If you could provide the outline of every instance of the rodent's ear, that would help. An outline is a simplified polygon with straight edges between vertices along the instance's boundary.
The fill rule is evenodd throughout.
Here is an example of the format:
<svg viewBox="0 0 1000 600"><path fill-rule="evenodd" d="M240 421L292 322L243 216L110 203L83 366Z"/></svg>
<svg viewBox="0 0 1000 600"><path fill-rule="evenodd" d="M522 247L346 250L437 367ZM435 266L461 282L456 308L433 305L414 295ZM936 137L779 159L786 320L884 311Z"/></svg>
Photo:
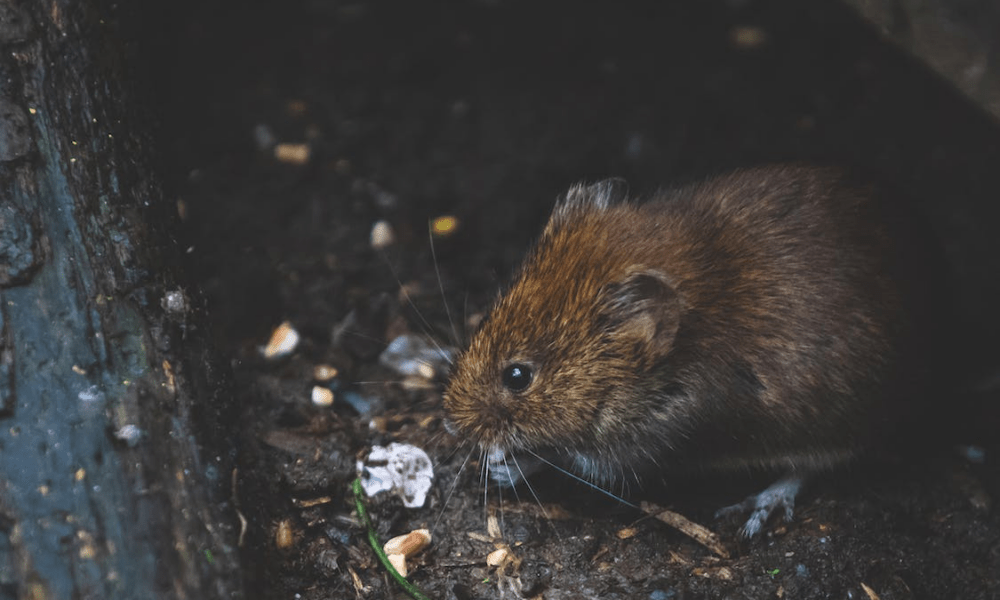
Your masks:
<svg viewBox="0 0 1000 600"><path fill-rule="evenodd" d="M639 270L631 273L621 280L606 286L602 293L601 321L603 325L617 334L629 337L644 345L656 356L663 356L670 351L680 322L681 306L677 292L664 274L653 270Z"/></svg>
<svg viewBox="0 0 1000 600"><path fill-rule="evenodd" d="M620 178L611 178L592 184L580 183L572 186L558 203L553 214L553 219L557 220L570 213L580 210L603 210L617 203L627 200L629 188L625 180Z"/></svg>

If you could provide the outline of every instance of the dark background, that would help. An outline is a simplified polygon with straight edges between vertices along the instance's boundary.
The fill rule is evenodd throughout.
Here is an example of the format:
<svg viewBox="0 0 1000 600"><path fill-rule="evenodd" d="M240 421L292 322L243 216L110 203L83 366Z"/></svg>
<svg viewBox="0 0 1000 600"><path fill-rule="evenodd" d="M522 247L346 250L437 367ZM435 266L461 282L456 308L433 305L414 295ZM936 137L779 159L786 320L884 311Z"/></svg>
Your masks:
<svg viewBox="0 0 1000 600"><path fill-rule="evenodd" d="M348 382L394 378L374 365L378 347L407 328L455 343L443 311L446 300L460 317L482 312L535 236L559 192L575 181L620 175L637 194L738 166L786 160L806 160L858 166L902 191L928 220L953 267L957 314L940 316L958 331L959 353L975 373L988 374L997 361L1000 252L994 231L1000 211L1000 129L995 121L922 65L894 48L849 9L834 1L576 2L386 1L176 4L143 15L145 36L131 45L149 68L146 95L159 114L157 138L171 193L182 203L192 271L209 297L217 343L234 358L239 396L245 399L241 500L251 524L244 554L252 597L384 597L386 584L347 516L346 490L356 453L379 441L425 443L440 469L433 507L408 511L384 502L375 513L387 536L436 521L453 479L459 481L430 553L412 579L436 597L495 598L505 577L486 571L482 557L494 548L470 542L464 532L485 529L481 488L441 431L439 391L405 392L394 386L355 386L381 398L387 430L373 430L347 406L322 411L308 404L309 365L333 361ZM587 509L595 501L578 490L542 499L568 508L571 517L551 522L507 502L507 528L520 542L522 592L552 598L864 598L861 582L885 598L1000 598L1000 526L989 500L999 487L994 452L987 451L987 466L971 465L943 446L928 456L898 456L831 477L806 491L796 520L751 543L736 542L734 526L711 521L712 505L680 504L734 545L737 557L720 562L686 539L644 520L638 537L621 540L614 533L637 519L632 513ZM276 365L261 362L256 349L274 325L289 318L306 338L296 357ZM445 213L459 217L460 231L434 248L445 294L438 293L426 222ZM275 160L264 131L280 142L307 142L311 159L301 166ZM368 246L369 229L380 218L391 222L399 240L383 257ZM984 410L968 440L994 448L995 403ZM331 330L349 316L370 342L331 342ZM297 533L292 549L275 549L272 532L286 518ZM426 326L397 295L404 283L412 291ZM333 499L317 509L302 510L297 500L326 495ZM967 410L946 397L947 411ZM368 587L358 592L351 571Z"/></svg>

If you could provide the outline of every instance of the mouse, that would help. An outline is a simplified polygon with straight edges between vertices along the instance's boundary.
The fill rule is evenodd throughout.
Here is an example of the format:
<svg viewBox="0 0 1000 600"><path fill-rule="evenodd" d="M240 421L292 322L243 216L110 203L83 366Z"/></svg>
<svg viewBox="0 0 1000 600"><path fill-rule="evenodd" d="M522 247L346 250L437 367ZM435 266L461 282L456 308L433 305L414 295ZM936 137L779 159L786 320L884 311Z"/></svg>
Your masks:
<svg viewBox="0 0 1000 600"><path fill-rule="evenodd" d="M909 228L911 206L867 180L837 167L784 164L742 169L633 200L622 179L574 185L557 202L539 238L456 361L444 394L444 407L456 435L479 444L493 470L515 485L527 461L550 463L606 488L627 479L641 481L673 472L758 472L775 474L777 483L729 509L750 512L740 531L747 536L757 535L775 510L792 517L795 498L806 479L855 460L881 433L894 427L901 412L914 411L933 366L925 348L934 345L934 298L935 279L921 253L931 244Z"/></svg>

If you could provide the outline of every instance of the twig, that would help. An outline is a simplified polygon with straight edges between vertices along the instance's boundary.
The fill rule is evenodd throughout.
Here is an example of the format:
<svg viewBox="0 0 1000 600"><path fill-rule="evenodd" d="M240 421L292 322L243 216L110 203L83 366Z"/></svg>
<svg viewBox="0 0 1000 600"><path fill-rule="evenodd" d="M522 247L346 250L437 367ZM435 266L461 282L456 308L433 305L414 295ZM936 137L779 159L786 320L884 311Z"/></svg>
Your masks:
<svg viewBox="0 0 1000 600"><path fill-rule="evenodd" d="M644 502L641 507L646 513L678 530L722 558L730 558L728 551L719 540L715 533L675 512L663 509L650 503Z"/></svg>

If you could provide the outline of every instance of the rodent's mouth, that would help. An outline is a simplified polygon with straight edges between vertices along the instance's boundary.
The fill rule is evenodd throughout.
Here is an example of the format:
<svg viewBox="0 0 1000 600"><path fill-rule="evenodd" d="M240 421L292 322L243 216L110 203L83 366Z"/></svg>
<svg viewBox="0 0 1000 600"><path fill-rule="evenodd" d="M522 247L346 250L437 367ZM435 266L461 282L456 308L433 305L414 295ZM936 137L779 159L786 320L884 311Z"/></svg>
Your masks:
<svg viewBox="0 0 1000 600"><path fill-rule="evenodd" d="M498 445L483 447L486 457L486 468L491 480L505 487L513 487L542 468L545 461L536 456L517 455L513 452L504 449Z"/></svg>

